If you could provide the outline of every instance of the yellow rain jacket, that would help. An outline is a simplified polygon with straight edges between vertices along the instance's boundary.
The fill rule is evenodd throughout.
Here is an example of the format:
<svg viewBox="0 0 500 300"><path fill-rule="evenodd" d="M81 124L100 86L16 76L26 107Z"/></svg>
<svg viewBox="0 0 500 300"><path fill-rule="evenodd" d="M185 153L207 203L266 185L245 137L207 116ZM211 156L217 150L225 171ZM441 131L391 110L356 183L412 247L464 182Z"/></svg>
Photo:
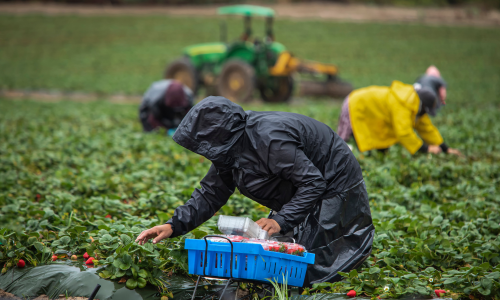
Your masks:
<svg viewBox="0 0 500 300"><path fill-rule="evenodd" d="M354 136L360 152L376 149L385 149L399 142L403 146L412 154L418 151L423 143L422 138L427 144L434 145L439 145L443 143L443 139L438 130L432 123L428 115L426 114L418 118L416 116L418 112L420 104L420 100L412 85L405 84L399 81L393 81L390 87L378 86L371 86L353 91L349 96L349 113ZM422 139L420 139L414 131L416 130Z"/></svg>

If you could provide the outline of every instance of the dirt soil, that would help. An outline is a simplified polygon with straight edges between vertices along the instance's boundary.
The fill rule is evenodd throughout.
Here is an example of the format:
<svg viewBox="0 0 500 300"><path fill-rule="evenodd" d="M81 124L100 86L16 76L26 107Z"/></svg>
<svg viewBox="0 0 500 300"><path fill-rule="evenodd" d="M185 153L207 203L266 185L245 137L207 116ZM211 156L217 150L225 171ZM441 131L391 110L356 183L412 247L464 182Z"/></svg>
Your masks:
<svg viewBox="0 0 500 300"><path fill-rule="evenodd" d="M50 298L46 295L41 295L31 300L53 300L51 299L60 300L84 300L89 299L86 297L70 297L66 298L65 295L61 295L60 294L58 298ZM0 300L22 300L22 299L10 293L3 291L5 290L0 289ZM97 300L99 299L94 299Z"/></svg>
<svg viewBox="0 0 500 300"><path fill-rule="evenodd" d="M17 297L14 295L10 293L6 292L5 291L0 289L0 300L21 300L21 298Z"/></svg>
<svg viewBox="0 0 500 300"><path fill-rule="evenodd" d="M468 7L458 8L426 8L373 6L354 4L324 3L317 2L315 3L288 3L265 5L275 9L278 18L297 19L320 19L353 22L378 22L401 23L418 23L440 25L480 26L481 27L500 27L500 11L495 10L483 11L477 8ZM99 5L80 5L32 3L0 3L0 14L33 14L60 15L64 14L87 15L167 15L190 16L215 16L217 6L125 6Z"/></svg>

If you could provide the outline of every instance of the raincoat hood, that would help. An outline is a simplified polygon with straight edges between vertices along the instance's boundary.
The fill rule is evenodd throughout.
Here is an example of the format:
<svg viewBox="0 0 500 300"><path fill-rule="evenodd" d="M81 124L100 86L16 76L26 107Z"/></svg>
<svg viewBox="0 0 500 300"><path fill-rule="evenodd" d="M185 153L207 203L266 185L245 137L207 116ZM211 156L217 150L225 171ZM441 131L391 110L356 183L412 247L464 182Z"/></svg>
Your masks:
<svg viewBox="0 0 500 300"><path fill-rule="evenodd" d="M396 99L404 106L409 109L416 114L419 110L420 104L420 100L413 86L394 80L390 87L390 93L395 96Z"/></svg>
<svg viewBox="0 0 500 300"><path fill-rule="evenodd" d="M173 137L174 141L187 149L205 157L215 164L230 164L232 158L230 154L235 145L243 133L245 128L247 115L243 109L238 105L223 97L217 97L211 96L206 98L192 108L184 118L180 124Z"/></svg>

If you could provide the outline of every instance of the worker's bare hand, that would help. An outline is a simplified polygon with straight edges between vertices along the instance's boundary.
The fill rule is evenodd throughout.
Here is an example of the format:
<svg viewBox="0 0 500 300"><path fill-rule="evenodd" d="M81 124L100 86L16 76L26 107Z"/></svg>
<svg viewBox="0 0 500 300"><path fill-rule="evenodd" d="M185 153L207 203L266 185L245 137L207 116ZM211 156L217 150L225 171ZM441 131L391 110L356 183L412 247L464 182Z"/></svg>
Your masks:
<svg viewBox="0 0 500 300"><path fill-rule="evenodd" d="M275 220L266 218L262 218L256 222L262 229L268 231L269 236L270 235L280 232L281 228L277 222Z"/></svg>
<svg viewBox="0 0 500 300"><path fill-rule="evenodd" d="M436 145L429 145L428 148L428 152L434 154L438 154L442 152L442 150L440 146Z"/></svg>
<svg viewBox="0 0 500 300"><path fill-rule="evenodd" d="M460 157L464 157L466 156L462 154L458 149L448 148L448 149L447 153L450 154L452 154Z"/></svg>
<svg viewBox="0 0 500 300"><path fill-rule="evenodd" d="M155 244L162 240L171 236L173 232L172 228L170 224L166 224L162 225L159 225L144 231L137 237L136 242L138 242L138 244L143 245L150 239L154 238L153 243L154 244Z"/></svg>

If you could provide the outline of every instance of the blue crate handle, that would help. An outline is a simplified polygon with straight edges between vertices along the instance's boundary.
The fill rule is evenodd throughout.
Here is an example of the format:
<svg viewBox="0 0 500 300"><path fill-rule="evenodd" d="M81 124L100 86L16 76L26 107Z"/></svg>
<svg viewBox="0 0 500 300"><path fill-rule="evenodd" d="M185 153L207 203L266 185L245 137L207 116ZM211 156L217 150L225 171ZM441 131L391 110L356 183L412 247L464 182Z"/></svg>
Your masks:
<svg viewBox="0 0 500 300"><path fill-rule="evenodd" d="M233 259L233 244L231 240L230 239L223 236L217 235L206 235L204 238L206 246L205 251L204 261L203 272L204 277L205 275L205 270L207 263L208 246L208 242L206 238L209 237L223 238L229 241L231 247L230 266L230 276L232 279Z"/></svg>

